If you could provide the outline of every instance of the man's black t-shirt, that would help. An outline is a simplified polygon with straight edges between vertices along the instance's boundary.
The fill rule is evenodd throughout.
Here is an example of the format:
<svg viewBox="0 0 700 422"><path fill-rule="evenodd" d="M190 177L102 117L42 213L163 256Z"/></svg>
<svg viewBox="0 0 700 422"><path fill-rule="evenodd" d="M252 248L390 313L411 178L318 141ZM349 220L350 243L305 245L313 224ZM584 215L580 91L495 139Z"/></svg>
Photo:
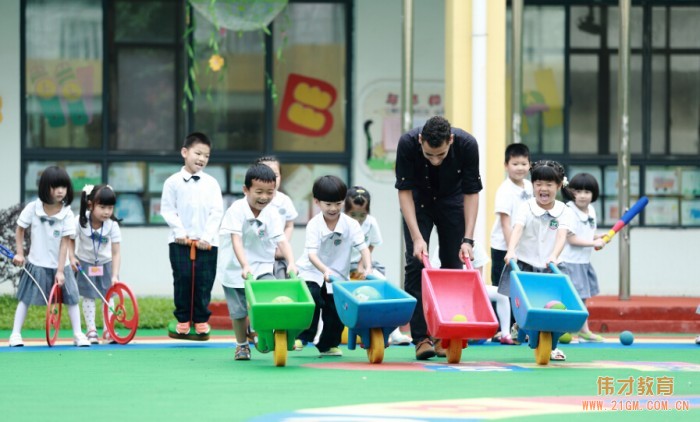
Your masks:
<svg viewBox="0 0 700 422"><path fill-rule="evenodd" d="M414 197L436 200L459 195L477 193L482 190L482 185L479 170L479 161L478 146L475 138L462 129L456 128L451 129L454 139L446 157L439 166L433 166L423 154L418 139L423 127L418 127L402 135L398 144L396 162L396 179L395 188L399 190L410 190L414 191Z"/></svg>

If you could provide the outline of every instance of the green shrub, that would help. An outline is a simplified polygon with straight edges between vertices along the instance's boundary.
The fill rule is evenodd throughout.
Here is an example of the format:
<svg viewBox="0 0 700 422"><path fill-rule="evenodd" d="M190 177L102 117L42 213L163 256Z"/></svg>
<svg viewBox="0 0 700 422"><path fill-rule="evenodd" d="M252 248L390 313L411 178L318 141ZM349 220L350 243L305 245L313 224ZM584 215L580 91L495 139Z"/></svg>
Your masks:
<svg viewBox="0 0 700 422"><path fill-rule="evenodd" d="M139 328L150 329L163 329L167 327L169 321L174 318L172 314L174 307L172 298L153 297L138 298L139 312ZM12 329L17 302L15 297L8 295L0 295L0 330L7 330ZM45 324L46 306L30 306L22 329L45 329ZM64 305L61 321L61 329L70 329L70 324L66 309ZM102 327L102 312L96 312L96 324L98 328ZM81 326L85 329L84 317L81 314ZM98 301L101 307L101 301Z"/></svg>

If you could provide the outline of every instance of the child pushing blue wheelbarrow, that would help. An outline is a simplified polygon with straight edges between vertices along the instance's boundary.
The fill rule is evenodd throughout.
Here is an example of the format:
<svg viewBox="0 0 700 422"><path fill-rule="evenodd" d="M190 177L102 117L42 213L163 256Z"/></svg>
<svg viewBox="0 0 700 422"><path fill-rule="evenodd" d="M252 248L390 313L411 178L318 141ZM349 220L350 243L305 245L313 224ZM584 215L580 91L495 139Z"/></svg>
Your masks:
<svg viewBox="0 0 700 422"><path fill-rule="evenodd" d="M416 305L416 299L384 280L367 279L356 281L337 281L333 282L334 299L338 315L343 324L348 327L348 349L352 350L356 349L356 338L359 334L364 349L366 349L370 363L382 363L384 356L384 351L388 344L388 337L396 328L409 322Z"/></svg>
<svg viewBox="0 0 700 422"><path fill-rule="evenodd" d="M512 269L510 291L511 302L513 311L518 327L518 341L523 342L527 335L529 347L535 350L535 359L537 364L546 365L550 362L551 351L555 349L561 335L567 332L575 332L581 329L589 314L567 275L562 274L554 264L550 263L549 267L553 273L537 273L520 271L515 260L511 260L510 264Z"/></svg>

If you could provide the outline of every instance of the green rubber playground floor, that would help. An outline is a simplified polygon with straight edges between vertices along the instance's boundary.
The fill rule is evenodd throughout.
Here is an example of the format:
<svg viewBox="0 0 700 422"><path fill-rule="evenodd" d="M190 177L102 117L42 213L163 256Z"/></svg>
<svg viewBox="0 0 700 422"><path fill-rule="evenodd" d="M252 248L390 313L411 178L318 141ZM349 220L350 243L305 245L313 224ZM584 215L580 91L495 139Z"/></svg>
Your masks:
<svg viewBox="0 0 700 422"><path fill-rule="evenodd" d="M251 362L233 361L232 332L214 331L209 342L192 342L168 339L164 330L140 330L129 345L102 345L79 349L69 344L70 333L62 332L61 342L49 349L40 331L24 331L25 348L8 348L9 331L0 331L0 399L3 421L72 421L93 419L103 421L376 421L443 421L495 419L543 421L588 420L700 420L700 347L694 344L692 335L640 338L626 348L610 336L604 344L563 344L568 361L536 366L533 351L526 346L471 345L463 351L461 363L453 366L438 358L417 362L413 346L391 346L386 350L383 364L369 364L364 350L342 348L344 357L319 357L315 348L306 346L302 351L288 352L286 367L274 367L272 354L253 353ZM598 406L608 410L586 410L583 406ZM630 396L623 389L632 387Z"/></svg>

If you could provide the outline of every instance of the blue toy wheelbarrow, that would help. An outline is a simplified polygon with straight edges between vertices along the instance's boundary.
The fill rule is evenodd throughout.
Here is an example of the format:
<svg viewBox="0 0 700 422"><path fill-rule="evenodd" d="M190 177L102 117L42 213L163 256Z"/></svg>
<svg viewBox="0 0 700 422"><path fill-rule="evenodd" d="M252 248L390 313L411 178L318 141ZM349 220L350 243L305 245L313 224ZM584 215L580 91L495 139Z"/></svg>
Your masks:
<svg viewBox="0 0 700 422"><path fill-rule="evenodd" d="M388 337L396 328L409 322L416 305L416 299L384 280L369 279L357 281L339 281L333 282L333 295L338 315L343 324L348 327L348 349L354 350L356 346L356 336L359 335L364 349L366 349L370 363L382 363L385 349L388 345ZM360 292L367 287L373 288L379 293L378 297L366 298L355 292Z"/></svg>
<svg viewBox="0 0 700 422"><path fill-rule="evenodd" d="M512 268L510 289L511 303L515 319L519 326L518 335L518 341L523 342L527 334L529 347L535 350L535 359L537 364L545 365L549 363L551 351L556 348L559 337L566 332L575 332L581 329L589 314L567 275L561 273L555 265L550 263L549 266L553 273L521 272L515 260L511 260L510 264ZM557 301L564 305L565 309L545 308L552 301Z"/></svg>

